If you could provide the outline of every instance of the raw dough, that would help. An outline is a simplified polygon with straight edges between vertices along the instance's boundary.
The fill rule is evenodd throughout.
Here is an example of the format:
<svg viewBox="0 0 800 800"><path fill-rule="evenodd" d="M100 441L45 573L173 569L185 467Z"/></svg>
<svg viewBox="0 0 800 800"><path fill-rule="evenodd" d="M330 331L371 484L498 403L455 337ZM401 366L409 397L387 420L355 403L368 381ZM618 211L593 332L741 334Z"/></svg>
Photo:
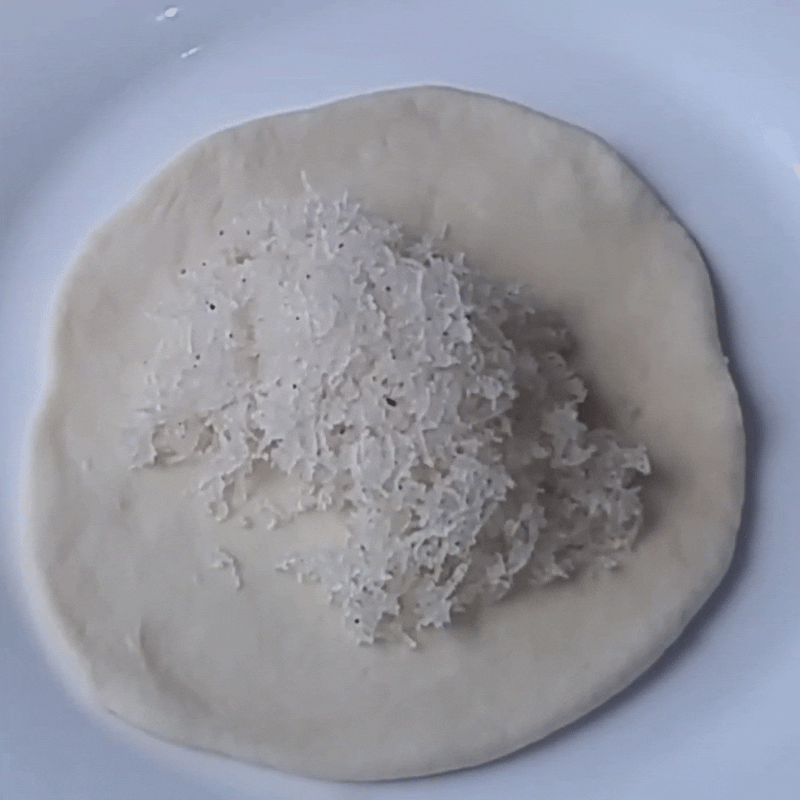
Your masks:
<svg viewBox="0 0 800 800"><path fill-rule="evenodd" d="M711 288L705 265L693 241L637 176L599 138L505 101L448 89L423 88L379 93L244 124L211 136L182 154L93 236L69 276L56 313L49 389L32 440L27 568L43 631L91 702L164 739L307 775L359 780L421 775L482 763L534 741L594 708L633 680L673 641L720 580L731 559L742 504L744 445L740 406L718 342ZM643 495L649 521L632 557L622 568L518 594L468 623L423 635L417 651L401 646L356 647L314 591L273 570L283 554L342 534L336 519L314 516L272 533L214 522L183 496L191 469L128 471L116 446L130 395L155 344L156 330L146 314L182 268L214 251L227 221L253 199L300 194L301 169L316 189L334 195L347 190L370 209L419 231L448 229L454 248L494 275L530 280L542 301L563 313L581 346L582 373L603 403L597 414L649 450L655 471ZM231 554L241 569L241 589L228 571L208 568L218 547Z"/></svg>

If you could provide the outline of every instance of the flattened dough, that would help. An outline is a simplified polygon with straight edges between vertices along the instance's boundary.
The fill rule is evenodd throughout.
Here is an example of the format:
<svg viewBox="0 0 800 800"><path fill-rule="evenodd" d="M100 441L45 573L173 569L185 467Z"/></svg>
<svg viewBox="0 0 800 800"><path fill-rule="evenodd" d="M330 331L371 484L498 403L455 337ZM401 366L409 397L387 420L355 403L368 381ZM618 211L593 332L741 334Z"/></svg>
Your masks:
<svg viewBox="0 0 800 800"><path fill-rule="evenodd" d="M382 779L433 773L485 762L526 745L588 712L632 681L661 655L717 585L731 561L743 495L744 439L738 398L720 350L709 278L697 246L646 186L602 141L577 128L494 98L436 87L378 93L244 124L209 137L175 160L93 236L68 278L56 313L49 390L32 437L27 568L43 631L91 702L162 738L298 773L334 779ZM245 204L262 197L289 197L302 192L301 169L318 191L335 195L347 190L368 208L420 232L449 226L449 239L475 265L495 275L530 281L544 303L562 311L579 342L582 371L614 427L647 446L656 471L643 496L649 521L634 554L622 568L514 596L472 622L424 635L418 651L399 646L358 647L346 638L337 616L314 592L272 569L285 553L340 533L331 522L313 517L273 533L215 522L182 495L191 470L128 471L115 448L130 392L156 340L146 315L181 269L219 249L220 228ZM244 585L238 591L230 571L209 569L209 558L221 546L236 558Z"/></svg>

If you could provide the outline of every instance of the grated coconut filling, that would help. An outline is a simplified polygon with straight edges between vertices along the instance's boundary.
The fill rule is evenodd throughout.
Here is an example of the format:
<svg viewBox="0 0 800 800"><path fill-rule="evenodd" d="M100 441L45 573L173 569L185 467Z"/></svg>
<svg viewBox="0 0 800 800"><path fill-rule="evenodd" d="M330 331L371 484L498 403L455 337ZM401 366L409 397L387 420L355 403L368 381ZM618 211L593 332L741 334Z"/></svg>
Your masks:
<svg viewBox="0 0 800 800"><path fill-rule="evenodd" d="M172 327L153 357L125 437L132 468L189 463L201 470L195 493L218 521L239 515L247 526L271 528L309 510L340 512L349 532L346 545L293 554L277 567L322 585L357 642L403 638L412 644L416 630L447 625L455 612L502 598L516 584L544 585L587 566L613 567L635 540L643 518L635 474L650 472L644 447L624 447L610 430L589 430L578 414L588 390L569 364L569 334L551 315L537 309L529 288L489 280L473 271L461 256L451 257L434 237L414 238L345 197L328 201L307 188L305 195L287 204L260 202L221 231L220 257L177 275L177 290L156 315ZM296 479L290 509L278 508L258 491L266 467Z"/></svg>

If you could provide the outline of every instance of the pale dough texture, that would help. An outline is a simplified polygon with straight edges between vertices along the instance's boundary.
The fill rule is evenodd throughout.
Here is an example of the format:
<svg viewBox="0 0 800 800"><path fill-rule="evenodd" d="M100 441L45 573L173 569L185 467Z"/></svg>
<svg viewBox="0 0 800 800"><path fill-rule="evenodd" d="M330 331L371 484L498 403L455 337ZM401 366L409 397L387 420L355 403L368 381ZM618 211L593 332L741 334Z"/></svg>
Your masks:
<svg viewBox="0 0 800 800"><path fill-rule="evenodd" d="M337 779L384 779L438 772L485 762L533 742L587 712L623 688L658 658L718 584L732 557L743 495L744 441L739 403L720 348L708 273L694 242L647 187L601 140L581 130L507 102L449 89L424 88L385 92L251 122L210 136L176 159L93 236L68 278L56 313L49 389L32 438L27 561L31 588L48 639L92 702L158 737L299 773ZM333 521L311 517L272 533L215 522L183 495L191 469L128 471L116 447L132 389L141 378L156 335L146 314L182 269L220 249L220 231L237 211L257 198L301 194L301 169L315 189L333 196L347 190L367 207L418 232L449 228L449 240L475 265L495 275L530 281L544 303L562 312L579 342L582 371L612 424L632 443L644 441L656 470L644 493L647 525L632 557L619 569L516 595L469 622L425 635L417 652L402 646L356 647L316 592L273 570L285 554L342 533ZM233 554L241 569L242 589L230 571L209 569L218 546Z"/></svg>

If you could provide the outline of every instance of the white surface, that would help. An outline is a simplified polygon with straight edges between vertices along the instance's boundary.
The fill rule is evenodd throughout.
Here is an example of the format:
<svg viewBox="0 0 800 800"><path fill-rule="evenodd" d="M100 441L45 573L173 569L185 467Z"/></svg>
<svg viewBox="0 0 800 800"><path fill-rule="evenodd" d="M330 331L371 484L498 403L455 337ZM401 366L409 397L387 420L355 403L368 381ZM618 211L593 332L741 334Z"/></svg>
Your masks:
<svg viewBox="0 0 800 800"><path fill-rule="evenodd" d="M297 0L293 2L185 0L169 15L170 4L114 0L0 0L0 509L4 558L0 585L0 796L4 800L272 798L435 799L498 796L512 800L635 800L794 797L800 781L800 642L797 520L800 515L800 427L796 410L800 387L800 89L800 14L790 2L697 1L631 2L503 2ZM685 636L654 669L609 705L538 747L485 768L425 781L363 786L325 785L157 746L87 717L67 698L45 664L13 599L18 592L13 556L24 429L42 386L42 331L57 280L87 233L157 168L189 142L227 123L358 91L419 81L447 83L500 94L588 127L606 137L651 182L697 237L710 261L721 294L724 335L746 403L750 449L749 493L740 548L729 578Z"/></svg>

